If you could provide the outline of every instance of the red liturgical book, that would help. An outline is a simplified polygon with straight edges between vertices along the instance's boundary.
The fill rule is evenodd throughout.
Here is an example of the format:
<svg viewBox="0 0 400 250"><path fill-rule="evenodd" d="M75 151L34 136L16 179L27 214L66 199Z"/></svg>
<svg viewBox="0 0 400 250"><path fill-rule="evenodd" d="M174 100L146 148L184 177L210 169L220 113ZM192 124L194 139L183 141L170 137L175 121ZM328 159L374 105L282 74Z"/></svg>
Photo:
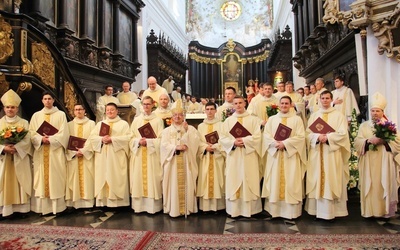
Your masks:
<svg viewBox="0 0 400 250"><path fill-rule="evenodd" d="M214 131L210 133L205 135L205 138L208 143L213 144L217 143L219 139L219 136L217 131Z"/></svg>
<svg viewBox="0 0 400 250"><path fill-rule="evenodd" d="M78 137L72 136L70 136L69 139L67 149L70 150L77 151L79 147L80 148L83 148L86 141L86 139Z"/></svg>
<svg viewBox="0 0 400 250"><path fill-rule="evenodd" d="M309 128L313 133L326 134L333 132L335 132L335 130L327 123L322 119L319 116L309 127Z"/></svg>
<svg viewBox="0 0 400 250"><path fill-rule="evenodd" d="M278 126L277 130L274 136L274 139L277 141L281 141L285 140L290 137L290 136L292 129L289 127L281 123Z"/></svg>
<svg viewBox="0 0 400 250"><path fill-rule="evenodd" d="M150 139L157 138L157 137L150 123L147 123L145 124L139 128L138 129L139 132L143 139L144 138L148 138Z"/></svg>
<svg viewBox="0 0 400 250"><path fill-rule="evenodd" d="M252 135L243 125L238 122L236 122L236 123L232 128L230 131L230 134L236 138L240 138L245 137L250 135L250 136Z"/></svg>
<svg viewBox="0 0 400 250"><path fill-rule="evenodd" d="M43 136L46 134L46 135L51 136L57 133L58 131L59 130L46 121L43 121L43 122L39 128L38 128L36 132L39 134Z"/></svg>
<svg viewBox="0 0 400 250"><path fill-rule="evenodd" d="M99 133L99 136L104 136L109 135L110 131L110 126L107 124L103 122L102 121Z"/></svg>

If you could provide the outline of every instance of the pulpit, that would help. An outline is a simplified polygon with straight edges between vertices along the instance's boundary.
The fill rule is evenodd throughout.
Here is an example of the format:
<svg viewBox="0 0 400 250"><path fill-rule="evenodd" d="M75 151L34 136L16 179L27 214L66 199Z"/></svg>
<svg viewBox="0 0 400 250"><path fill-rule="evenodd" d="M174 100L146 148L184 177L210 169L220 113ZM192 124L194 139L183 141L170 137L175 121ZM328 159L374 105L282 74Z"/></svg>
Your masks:
<svg viewBox="0 0 400 250"><path fill-rule="evenodd" d="M136 108L129 104L125 105L120 104L119 106L118 104L118 114L120 117L122 119L128 122L129 125L131 125L131 124L134 119L136 112Z"/></svg>
<svg viewBox="0 0 400 250"><path fill-rule="evenodd" d="M206 114L202 113L199 113L195 114L186 114L186 122L190 125L194 126L197 130L198 125L203 122L203 121L206 117Z"/></svg>

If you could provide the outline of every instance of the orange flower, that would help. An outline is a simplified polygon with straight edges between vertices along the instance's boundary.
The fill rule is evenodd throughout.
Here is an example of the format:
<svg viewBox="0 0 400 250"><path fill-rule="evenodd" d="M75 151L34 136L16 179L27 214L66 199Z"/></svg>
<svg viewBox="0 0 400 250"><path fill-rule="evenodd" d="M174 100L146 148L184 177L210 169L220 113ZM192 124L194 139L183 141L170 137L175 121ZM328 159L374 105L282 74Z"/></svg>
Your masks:
<svg viewBox="0 0 400 250"><path fill-rule="evenodd" d="M17 127L17 133L21 133L24 129L23 127Z"/></svg>
<svg viewBox="0 0 400 250"><path fill-rule="evenodd" d="M9 130L7 130L4 135L4 138L8 138L12 136L12 132Z"/></svg>

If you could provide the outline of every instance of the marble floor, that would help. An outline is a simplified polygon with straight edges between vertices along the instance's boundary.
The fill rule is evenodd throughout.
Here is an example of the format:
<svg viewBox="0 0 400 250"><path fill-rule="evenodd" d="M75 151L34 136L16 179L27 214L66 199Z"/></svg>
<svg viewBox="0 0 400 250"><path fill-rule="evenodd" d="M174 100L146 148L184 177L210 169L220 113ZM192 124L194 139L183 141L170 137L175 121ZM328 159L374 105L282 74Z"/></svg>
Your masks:
<svg viewBox="0 0 400 250"><path fill-rule="evenodd" d="M189 233L222 234L253 233L326 234L396 234L400 233L400 213L390 220L376 219L365 219L360 216L359 199L357 195L354 195L349 198L348 204L349 216L341 218L337 218L333 221L315 220L314 216L309 216L305 211L300 218L293 220L287 220L279 218L271 219L267 212L263 212L251 218L230 218L225 212L213 213L204 213L192 214L185 219L184 217L172 218L167 215L160 213L154 215L150 215L145 213L136 214L128 207L115 209L109 208L101 208L70 210L60 215L42 216L34 213L30 213L24 216L16 215L10 218L2 218L0 223L30 224L98 228L153 231L160 232Z"/></svg>

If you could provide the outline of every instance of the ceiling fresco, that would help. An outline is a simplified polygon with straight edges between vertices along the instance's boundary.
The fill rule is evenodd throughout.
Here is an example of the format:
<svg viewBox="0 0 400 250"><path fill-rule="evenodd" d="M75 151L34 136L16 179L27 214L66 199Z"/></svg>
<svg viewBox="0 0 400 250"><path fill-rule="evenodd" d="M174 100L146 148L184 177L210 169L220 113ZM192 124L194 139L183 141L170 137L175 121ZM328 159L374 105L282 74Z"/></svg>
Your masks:
<svg viewBox="0 0 400 250"><path fill-rule="evenodd" d="M260 43L261 39L270 37L273 19L272 6L273 0L237 0L233 1L219 0L186 0L186 31L191 41L199 41L201 44L212 47L217 47L226 42L231 38L235 41L239 42L245 46L251 46ZM240 5L241 14L236 19L231 21L224 19L221 13L221 7L228 2L233 2Z"/></svg>

